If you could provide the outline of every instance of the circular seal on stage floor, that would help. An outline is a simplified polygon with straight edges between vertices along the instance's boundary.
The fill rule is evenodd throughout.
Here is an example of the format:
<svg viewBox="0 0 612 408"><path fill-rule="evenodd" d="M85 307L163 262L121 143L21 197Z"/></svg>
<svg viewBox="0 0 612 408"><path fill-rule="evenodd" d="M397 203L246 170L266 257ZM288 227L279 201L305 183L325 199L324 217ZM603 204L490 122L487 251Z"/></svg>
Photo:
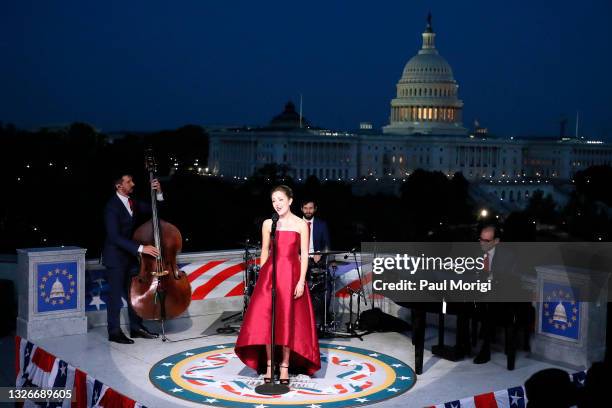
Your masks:
<svg viewBox="0 0 612 408"><path fill-rule="evenodd" d="M395 358L372 350L334 344L320 344L321 360L321 369L312 377L301 375L291 377L290 392L284 395L270 396L260 395L255 392L255 387L263 383L263 377L244 365L235 355L233 342L193 349L169 356L155 364L151 369L149 375L150 381L159 389L171 396L208 405L237 408L264 408L276 406L286 406L310 408L339 408L351 406L372 404L398 396L412 388L416 381L416 375L410 366Z"/></svg>

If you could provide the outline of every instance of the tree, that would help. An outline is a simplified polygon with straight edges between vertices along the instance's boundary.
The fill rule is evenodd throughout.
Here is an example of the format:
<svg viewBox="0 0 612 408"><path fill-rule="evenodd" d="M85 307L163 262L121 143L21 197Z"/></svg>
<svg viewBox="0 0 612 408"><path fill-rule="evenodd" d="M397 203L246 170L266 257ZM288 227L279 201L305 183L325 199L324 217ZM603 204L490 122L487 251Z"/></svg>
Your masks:
<svg viewBox="0 0 612 408"><path fill-rule="evenodd" d="M551 194L545 196L541 190L536 190L532 195L525 211L525 214L533 220L536 220L544 224L557 224L559 220L559 214L556 209L557 206Z"/></svg>

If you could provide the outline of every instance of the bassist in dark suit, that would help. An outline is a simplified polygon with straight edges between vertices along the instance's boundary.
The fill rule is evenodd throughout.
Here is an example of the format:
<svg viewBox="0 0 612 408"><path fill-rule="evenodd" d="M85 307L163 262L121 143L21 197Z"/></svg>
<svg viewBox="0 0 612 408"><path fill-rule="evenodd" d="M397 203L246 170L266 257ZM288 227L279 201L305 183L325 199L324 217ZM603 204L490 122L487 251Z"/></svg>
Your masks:
<svg viewBox="0 0 612 408"><path fill-rule="evenodd" d="M130 196L135 186L131 175L123 174L114 181L115 192L106 205L104 212L104 219L106 234L103 250L103 262L106 267L106 278L109 285L109 293L107 305L107 324L109 341L125 344L130 344L135 342L124 334L120 327L120 312L122 305L122 295L127 300L130 325L130 337L157 338L157 334L149 331L143 326L141 318L133 311L129 298L129 284L132 271L136 269L138 256L159 256L159 250L153 245L141 245L131 239L137 225L137 220L144 216L150 215L151 211L150 205L134 200ZM158 180L153 180L150 187L157 191L157 201L163 201L161 186Z"/></svg>

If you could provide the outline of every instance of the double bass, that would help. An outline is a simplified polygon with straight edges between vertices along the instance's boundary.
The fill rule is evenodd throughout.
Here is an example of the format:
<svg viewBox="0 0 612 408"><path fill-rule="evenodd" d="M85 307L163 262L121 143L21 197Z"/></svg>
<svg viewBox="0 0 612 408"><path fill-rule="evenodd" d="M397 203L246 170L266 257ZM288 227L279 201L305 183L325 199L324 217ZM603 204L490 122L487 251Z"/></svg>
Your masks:
<svg viewBox="0 0 612 408"><path fill-rule="evenodd" d="M130 292L130 301L135 313L146 320L158 320L162 322L162 329L165 320L175 318L184 312L190 304L191 298L191 287L185 272L179 270L175 259L182 247L182 239L181 234L177 227L158 218L156 190L151 189L151 208L152 216L151 220L138 227L133 235L133 240L143 245L154 245L160 252L159 257L141 255L139 273L131 279ZM151 149L147 149L145 153L145 165L150 181L155 180L156 162ZM165 332L161 339L166 340Z"/></svg>

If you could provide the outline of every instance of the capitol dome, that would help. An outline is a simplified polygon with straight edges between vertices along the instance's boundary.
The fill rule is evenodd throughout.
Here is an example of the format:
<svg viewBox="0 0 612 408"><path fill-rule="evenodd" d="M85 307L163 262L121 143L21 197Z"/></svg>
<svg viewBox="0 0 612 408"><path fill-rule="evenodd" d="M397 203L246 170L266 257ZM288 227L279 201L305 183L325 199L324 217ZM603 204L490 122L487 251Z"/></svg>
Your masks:
<svg viewBox="0 0 612 408"><path fill-rule="evenodd" d="M382 129L384 133L409 134L464 135L467 131L462 124L462 113L463 103L458 97L458 84L454 78L451 66L439 53L435 46L435 33L432 26L430 13L428 17L428 23L423 35L423 44L417 55L413 56L405 66L401 77L397 84L397 96L391 102L390 124Z"/></svg>
<svg viewBox="0 0 612 408"><path fill-rule="evenodd" d="M426 54L418 54L410 59L404 68L402 77L399 82L430 82L447 81L454 82L453 72L451 67L443 57L436 53L428 53Z"/></svg>

